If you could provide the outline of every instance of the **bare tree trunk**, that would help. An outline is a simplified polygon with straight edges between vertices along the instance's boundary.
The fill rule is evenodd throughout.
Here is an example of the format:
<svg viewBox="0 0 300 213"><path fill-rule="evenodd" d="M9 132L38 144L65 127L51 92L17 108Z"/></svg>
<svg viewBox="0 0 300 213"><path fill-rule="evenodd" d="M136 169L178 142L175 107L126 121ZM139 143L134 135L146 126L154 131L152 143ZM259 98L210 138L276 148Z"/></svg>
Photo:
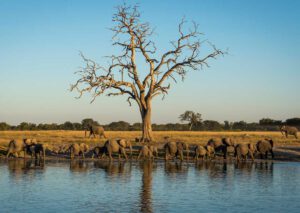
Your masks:
<svg viewBox="0 0 300 213"><path fill-rule="evenodd" d="M149 106L148 109L145 109L141 110L142 122L142 136L141 140L144 142L148 142L153 141L152 129L151 116L151 106Z"/></svg>
<svg viewBox="0 0 300 213"><path fill-rule="evenodd" d="M189 130L191 131L193 126L193 122L192 124L191 122Z"/></svg>

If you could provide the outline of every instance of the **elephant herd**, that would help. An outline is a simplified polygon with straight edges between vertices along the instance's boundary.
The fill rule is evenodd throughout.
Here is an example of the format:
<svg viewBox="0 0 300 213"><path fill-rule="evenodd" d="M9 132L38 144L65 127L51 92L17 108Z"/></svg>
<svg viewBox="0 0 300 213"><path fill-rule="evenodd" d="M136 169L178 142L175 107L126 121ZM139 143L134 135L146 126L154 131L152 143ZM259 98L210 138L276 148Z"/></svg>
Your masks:
<svg viewBox="0 0 300 213"><path fill-rule="evenodd" d="M138 152L136 155L136 159L152 160L159 158L159 154L167 160L179 158L182 162L185 157L188 162L191 156L196 161L200 159L212 160L217 156L221 156L225 159L229 158L232 159L234 158L238 161L243 160L247 160L248 157L254 160L256 155L260 156L260 158L267 158L270 154L272 159L274 158L273 147L274 147L274 143L272 139L266 139L258 141L256 144L244 143L235 144L232 138L224 138L220 139L211 139L204 145L192 145L182 142L167 142L164 144L159 146L156 144L150 144L139 146L134 150ZM86 143L75 143L68 145L55 146L51 145L38 143L35 139L23 139L23 141L11 140L8 145L6 157L14 156L19 157L23 151L24 158L29 154L32 158L41 159L45 159L46 151L56 155L61 154L69 155L70 159L74 159L76 157L80 157L85 158L86 154L93 158L102 159L107 155L111 161L116 154L120 160L123 155L126 160L128 159L127 154L130 153L130 158L133 159L133 147L130 141L123 139L112 139L108 140L101 146L97 146L90 148Z"/></svg>

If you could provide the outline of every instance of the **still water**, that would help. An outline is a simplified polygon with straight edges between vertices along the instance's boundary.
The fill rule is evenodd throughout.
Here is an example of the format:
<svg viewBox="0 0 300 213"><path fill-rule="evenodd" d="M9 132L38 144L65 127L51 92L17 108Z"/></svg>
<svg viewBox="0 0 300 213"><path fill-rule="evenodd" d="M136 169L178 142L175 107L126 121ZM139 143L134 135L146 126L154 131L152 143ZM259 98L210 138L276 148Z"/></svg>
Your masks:
<svg viewBox="0 0 300 213"><path fill-rule="evenodd" d="M0 160L0 212L290 212L300 212L300 163L274 162L239 163L241 164L214 162L209 163L151 162L118 162L98 161L92 162L78 161L46 161L45 164L28 160Z"/></svg>

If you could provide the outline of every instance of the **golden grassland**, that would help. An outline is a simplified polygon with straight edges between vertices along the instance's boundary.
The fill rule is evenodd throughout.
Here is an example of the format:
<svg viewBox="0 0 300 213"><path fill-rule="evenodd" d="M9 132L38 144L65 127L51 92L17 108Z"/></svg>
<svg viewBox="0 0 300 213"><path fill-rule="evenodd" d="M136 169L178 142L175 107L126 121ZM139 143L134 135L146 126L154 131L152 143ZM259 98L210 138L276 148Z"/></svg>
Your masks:
<svg viewBox="0 0 300 213"><path fill-rule="evenodd" d="M154 134L155 141L160 144L164 142L164 137L169 136L171 141L182 141L186 142L190 144L206 144L209 139L213 138L232 137L236 143L254 143L261 139L268 138L272 138L277 146L291 145L295 146L300 145L300 139L295 139L292 135L287 138L283 137L280 132L215 132L171 131L155 131ZM57 130L53 131L0 131L0 146L7 146L8 142L12 139L20 140L24 138L35 138L38 142L42 143L46 143L55 145L64 144L79 143L83 142L92 145L96 145L101 144L106 140L103 138L99 139L99 135L97 138L86 138L84 135L84 131L72 131ZM137 131L107 131L106 134L108 138L124 138L130 140L134 142L136 138L141 136L141 132Z"/></svg>

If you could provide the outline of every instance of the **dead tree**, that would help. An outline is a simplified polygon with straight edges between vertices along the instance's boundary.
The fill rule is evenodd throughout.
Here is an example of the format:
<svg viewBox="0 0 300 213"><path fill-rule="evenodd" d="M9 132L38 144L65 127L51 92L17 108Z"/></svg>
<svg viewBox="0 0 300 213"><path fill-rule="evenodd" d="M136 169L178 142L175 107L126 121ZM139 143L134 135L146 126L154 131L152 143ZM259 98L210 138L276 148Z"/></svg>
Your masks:
<svg viewBox="0 0 300 213"><path fill-rule="evenodd" d="M86 92L91 92L93 95L92 103L98 96L105 94L108 96L126 95L130 106L133 100L138 106L142 120L142 141L152 141L153 139L151 123L152 105L153 98L160 95L164 98L170 88L170 80L177 82L178 78L183 79L189 70L196 70L204 67L208 67L208 60L224 54L221 50L217 49L214 45L210 45L211 49L210 53L204 56L200 56L200 49L204 43L200 41L200 35L197 24L193 23L192 27L188 30L184 30L186 22L184 19L180 22L178 29L179 33L178 39L171 42L171 46L170 50L161 55L157 53L155 44L152 39L153 31L149 24L141 21L139 12L137 6L129 6L123 5L118 7L112 19L115 25L111 29L114 34L112 45L121 48L120 54L109 56L109 64L106 66L100 66L94 61L87 58L81 53L81 56L86 65L77 72L80 76L76 83L71 86L71 91L76 90L79 92L79 98ZM140 62L136 62L139 57L145 60L145 66L140 66Z"/></svg>

